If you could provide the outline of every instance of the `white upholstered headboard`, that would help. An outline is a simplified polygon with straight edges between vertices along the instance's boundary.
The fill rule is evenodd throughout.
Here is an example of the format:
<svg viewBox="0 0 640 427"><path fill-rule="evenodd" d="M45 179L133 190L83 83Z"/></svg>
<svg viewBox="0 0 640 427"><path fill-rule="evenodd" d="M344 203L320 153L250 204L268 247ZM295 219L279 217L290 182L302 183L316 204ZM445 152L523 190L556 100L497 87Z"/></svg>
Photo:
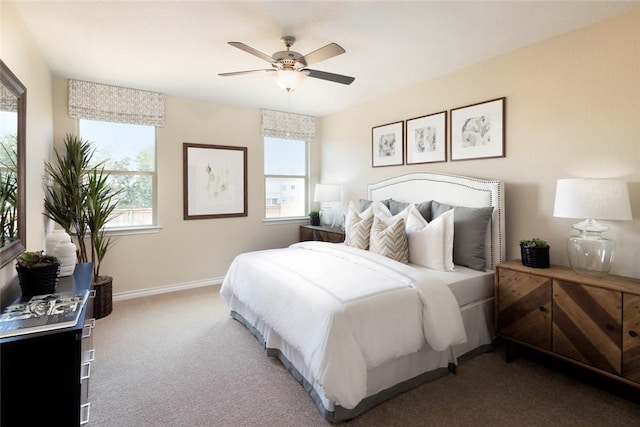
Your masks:
<svg viewBox="0 0 640 427"><path fill-rule="evenodd" d="M491 220L488 225L485 246L486 267L492 269L499 263L504 261L506 253L505 236L504 189L502 181L496 180L487 180L461 176L422 172L424 173L413 173L392 178L368 185L368 196L370 200L378 201L391 198L401 202L419 203L432 200L451 205L470 207L484 207L493 206L494 208Z"/></svg>

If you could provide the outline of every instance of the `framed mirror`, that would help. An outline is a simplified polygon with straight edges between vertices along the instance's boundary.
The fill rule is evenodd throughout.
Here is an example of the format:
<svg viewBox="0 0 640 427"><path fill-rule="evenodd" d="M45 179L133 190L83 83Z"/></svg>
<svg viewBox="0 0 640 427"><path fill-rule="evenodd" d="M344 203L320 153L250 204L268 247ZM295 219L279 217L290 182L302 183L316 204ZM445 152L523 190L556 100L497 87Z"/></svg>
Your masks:
<svg viewBox="0 0 640 427"><path fill-rule="evenodd" d="M23 252L26 239L26 195L25 190L26 160L26 88L1 59L0 61L0 209L0 267L4 266Z"/></svg>

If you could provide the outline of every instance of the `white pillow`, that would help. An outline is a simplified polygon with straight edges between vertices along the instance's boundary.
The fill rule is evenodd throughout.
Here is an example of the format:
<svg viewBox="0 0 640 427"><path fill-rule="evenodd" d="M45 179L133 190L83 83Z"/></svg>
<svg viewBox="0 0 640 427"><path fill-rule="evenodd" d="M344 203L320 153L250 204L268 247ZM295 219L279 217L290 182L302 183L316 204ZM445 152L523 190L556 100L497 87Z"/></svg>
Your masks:
<svg viewBox="0 0 640 427"><path fill-rule="evenodd" d="M454 211L451 209L433 220L426 225L421 226L419 221L415 221L415 214L410 216L414 222L411 226L407 225L407 229L409 248L409 261L410 263L441 271L454 270L453 257L453 227Z"/></svg>

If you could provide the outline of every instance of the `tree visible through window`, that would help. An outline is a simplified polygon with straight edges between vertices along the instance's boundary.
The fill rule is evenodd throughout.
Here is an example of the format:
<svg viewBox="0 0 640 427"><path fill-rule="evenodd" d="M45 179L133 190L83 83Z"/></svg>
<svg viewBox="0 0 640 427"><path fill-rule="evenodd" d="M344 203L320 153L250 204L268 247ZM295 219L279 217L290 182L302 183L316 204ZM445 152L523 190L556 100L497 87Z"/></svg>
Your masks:
<svg viewBox="0 0 640 427"><path fill-rule="evenodd" d="M296 140L265 137L264 142L265 204L265 218L274 218L298 217L306 215L307 205L308 165L307 158L307 143L302 140Z"/></svg>
<svg viewBox="0 0 640 427"><path fill-rule="evenodd" d="M105 171L109 172L111 185L117 190L122 190L119 195L116 211L117 216L108 223L109 227L124 227L156 225L155 209L156 163L156 134L154 126L117 123L80 119L80 136L84 139L90 141L96 149L94 157L95 162L104 162Z"/></svg>

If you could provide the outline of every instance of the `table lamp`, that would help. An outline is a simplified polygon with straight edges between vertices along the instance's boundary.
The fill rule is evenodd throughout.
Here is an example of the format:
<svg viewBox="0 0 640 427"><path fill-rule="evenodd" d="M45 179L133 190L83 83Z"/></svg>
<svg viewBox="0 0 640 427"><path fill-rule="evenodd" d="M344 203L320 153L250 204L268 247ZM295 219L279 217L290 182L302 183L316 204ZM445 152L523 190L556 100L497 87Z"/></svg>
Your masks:
<svg viewBox="0 0 640 427"><path fill-rule="evenodd" d="M611 240L602 237L600 233L610 230L609 226L600 223L595 220L632 220L631 209L626 181L607 179L561 179L557 181L554 211L554 217L567 218L587 218L583 221L572 225L580 234L568 238L568 252L569 262L573 270L581 274L588 274L600 276L608 274L615 255L615 243Z"/></svg>
<svg viewBox="0 0 640 427"><path fill-rule="evenodd" d="M342 186L335 184L316 184L315 189L314 201L324 203L333 203L342 201ZM336 216L331 207L327 208L323 207L322 212L323 216L325 216L329 213L331 213L332 221L331 226L335 227Z"/></svg>

